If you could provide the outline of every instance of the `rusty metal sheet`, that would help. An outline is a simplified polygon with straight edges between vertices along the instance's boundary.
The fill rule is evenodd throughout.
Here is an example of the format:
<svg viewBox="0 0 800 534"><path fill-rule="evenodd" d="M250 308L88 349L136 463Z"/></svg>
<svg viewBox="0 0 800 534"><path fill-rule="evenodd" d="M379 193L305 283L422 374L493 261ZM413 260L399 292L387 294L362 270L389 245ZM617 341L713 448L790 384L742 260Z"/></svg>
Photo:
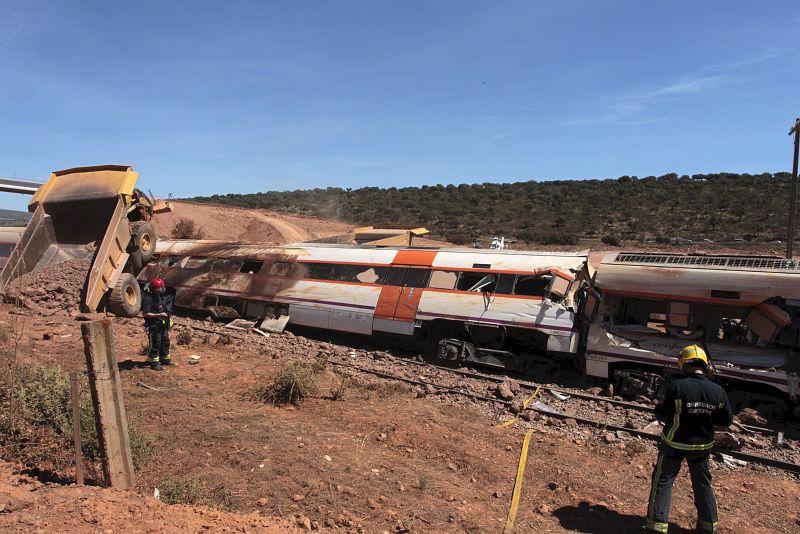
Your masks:
<svg viewBox="0 0 800 534"><path fill-rule="evenodd" d="M57 204L70 202L89 201L104 199L112 199L121 194L126 195L131 195L139 175L127 166L110 165L106 166L77 168L52 173L47 183L40 188L29 203L29 211L33 211L38 204Z"/></svg>
<svg viewBox="0 0 800 534"><path fill-rule="evenodd" d="M105 293L114 286L126 263L129 255L126 251L131 239L130 230L125 207L121 198L118 198L117 203L110 220L105 234L100 242L100 247L97 252L87 281L85 303L89 311L95 311Z"/></svg>

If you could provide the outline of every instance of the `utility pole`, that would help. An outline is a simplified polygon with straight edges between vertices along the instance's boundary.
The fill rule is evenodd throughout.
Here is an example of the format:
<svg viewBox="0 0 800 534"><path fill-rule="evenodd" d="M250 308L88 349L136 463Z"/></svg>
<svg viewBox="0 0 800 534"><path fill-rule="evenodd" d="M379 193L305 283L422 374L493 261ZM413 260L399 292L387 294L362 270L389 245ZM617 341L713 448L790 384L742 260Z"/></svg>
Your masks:
<svg viewBox="0 0 800 534"><path fill-rule="evenodd" d="M795 229L796 206L797 196L798 164L798 155L800 151L800 118L798 118L788 135L794 135L794 146L793 165L791 191L789 221L786 258L791 260L793 256L793 249Z"/></svg>

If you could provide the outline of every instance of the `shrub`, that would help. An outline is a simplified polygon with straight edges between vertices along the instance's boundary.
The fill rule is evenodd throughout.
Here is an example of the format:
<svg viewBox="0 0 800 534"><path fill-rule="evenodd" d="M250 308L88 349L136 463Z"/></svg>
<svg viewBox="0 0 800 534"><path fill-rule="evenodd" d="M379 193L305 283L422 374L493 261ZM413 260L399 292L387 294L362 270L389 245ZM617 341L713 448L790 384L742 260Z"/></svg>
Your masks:
<svg viewBox="0 0 800 534"><path fill-rule="evenodd" d="M344 400L346 392L347 386L347 380L344 376L341 380L330 388L330 396L332 400Z"/></svg>
<svg viewBox="0 0 800 534"><path fill-rule="evenodd" d="M172 237L176 239L202 239L203 235L202 229L197 226L194 221L186 218L179 218L174 225L171 232Z"/></svg>
<svg viewBox="0 0 800 534"><path fill-rule="evenodd" d="M601 238L601 242L606 245L611 246L617 247L621 246L621 244L620 239L615 236L611 235L605 235Z"/></svg>
<svg viewBox="0 0 800 534"><path fill-rule="evenodd" d="M17 461L28 466L57 471L64 471L74 466L72 412L69 376L59 367L31 366L12 366L0 369L0 451L6 459ZM82 449L90 478L99 476L100 447L95 424L94 409L86 382L81 382L79 403ZM129 436L134 466L138 468L150 452L151 437L142 430L135 418L128 418Z"/></svg>
<svg viewBox="0 0 800 534"><path fill-rule="evenodd" d="M193 335L191 331L187 329L179 331L176 337L176 343L179 345L188 345L192 342Z"/></svg>
<svg viewBox="0 0 800 534"><path fill-rule="evenodd" d="M180 477L176 478L171 478L164 481L161 488L159 488L161 501L170 504L179 504L209 506L214 504L209 490L206 485L200 479L193 477Z"/></svg>
<svg viewBox="0 0 800 534"><path fill-rule="evenodd" d="M280 368L272 382L255 390L254 397L261 402L270 402L273 406L289 404L299 405L304 398L314 395L317 391L317 382L318 376L324 368L325 362L318 361L311 364L305 363L289 363Z"/></svg>

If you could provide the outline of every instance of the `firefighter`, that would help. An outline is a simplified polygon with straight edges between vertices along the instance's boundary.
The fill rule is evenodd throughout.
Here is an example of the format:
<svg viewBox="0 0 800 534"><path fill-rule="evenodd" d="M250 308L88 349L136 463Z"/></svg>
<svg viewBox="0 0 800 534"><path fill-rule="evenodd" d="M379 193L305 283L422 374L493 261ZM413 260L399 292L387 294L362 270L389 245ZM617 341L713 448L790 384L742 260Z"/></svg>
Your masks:
<svg viewBox="0 0 800 534"><path fill-rule="evenodd" d="M170 366L174 364L170 356L170 346L169 331L172 326L172 312L175 294L174 289L166 287L165 280L155 276L145 288L142 299L142 313L145 320L145 326L148 336L148 357L146 361L153 370L162 371L164 365Z"/></svg>
<svg viewBox="0 0 800 534"><path fill-rule="evenodd" d="M665 424L661 437L658 459L653 472L646 524L648 531L668 533L668 521L673 485L684 459L688 465L698 517L697 531L704 534L716 532L718 517L709 463L710 452L713 445L714 426L727 427L732 423L732 413L726 393L720 386L708 379L711 369L709 360L704 350L696 344L683 348L678 358L678 365L684 375L666 386L663 399L656 408L656 417Z"/></svg>

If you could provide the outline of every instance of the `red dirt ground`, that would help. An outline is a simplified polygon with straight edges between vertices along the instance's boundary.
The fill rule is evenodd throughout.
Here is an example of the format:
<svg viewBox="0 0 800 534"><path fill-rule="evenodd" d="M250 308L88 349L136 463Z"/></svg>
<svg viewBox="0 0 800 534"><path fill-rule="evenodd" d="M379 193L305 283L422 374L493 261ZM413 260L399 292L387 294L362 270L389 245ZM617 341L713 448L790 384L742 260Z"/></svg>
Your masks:
<svg viewBox="0 0 800 534"><path fill-rule="evenodd" d="M30 504L12 512L7 503L0 513L0 529L15 531L53 530L131 532L234 528L277 533L280 524L252 525L265 515L282 518L293 524L306 516L320 530L330 532L501 532L508 508L524 431L497 427L498 413L465 401L455 404L435 396L417 397L409 387L385 380L348 380L343 400L331 400L330 390L342 381L331 366L323 375L319 394L297 407L277 408L250 400L253 388L268 382L282 363L332 353L347 354L347 348L288 334L259 338L254 334L232 334L232 344L216 344L217 336L196 331L191 345L174 347L176 367L159 373L133 365L145 340L139 320L115 320L117 350L127 411L155 438L154 452L139 470L137 491L125 493L94 488L79 488L26 482L17 486L8 466L0 468L0 506L17 498ZM601 440L573 440L554 426L538 424L532 439L515 532L572 532L611 534L641 531L655 448L634 452ZM748 468L716 471L715 481L721 516L721 531L727 534L797 532L800 527L800 484L794 479ZM74 370L85 370L79 326L72 318L26 316L17 326L24 331L21 353L25 358ZM194 477L225 488L230 514L202 508L156 504L151 498L154 488L179 477ZM688 475L684 472L676 483L671 532L689 533L695 522ZM7 326L22 316L9 316L7 306L0 314ZM199 365L186 364L189 354L201 355Z"/></svg>

